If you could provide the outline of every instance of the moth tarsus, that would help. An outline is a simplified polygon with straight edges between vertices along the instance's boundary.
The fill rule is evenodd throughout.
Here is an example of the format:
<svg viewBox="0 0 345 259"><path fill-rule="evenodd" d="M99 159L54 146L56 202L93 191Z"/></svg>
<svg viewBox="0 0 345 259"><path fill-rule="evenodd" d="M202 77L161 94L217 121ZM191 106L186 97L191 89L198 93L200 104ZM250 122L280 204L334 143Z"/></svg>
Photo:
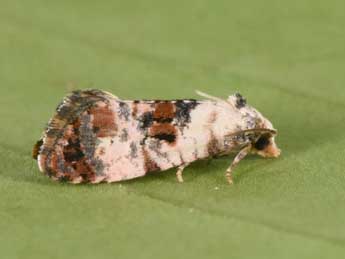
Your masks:
<svg viewBox="0 0 345 259"><path fill-rule="evenodd" d="M64 99L57 109L41 139L34 147L33 156L37 159L40 170L55 180L65 181L76 183L88 182L92 183L121 181L143 176L149 173L177 167L176 177L178 182L183 182L182 172L189 164L195 161L233 153L238 153L226 171L226 178L229 183L233 183L232 174L235 167L248 153L255 153L265 157L278 157L280 152L275 143L275 136L277 132L273 127L270 121L255 109L247 104L246 100L238 93L230 96L224 100L198 91L206 100L187 99L183 100L122 100L110 93L95 89L74 91Z"/></svg>
<svg viewBox="0 0 345 259"><path fill-rule="evenodd" d="M176 174L177 181L180 183L183 183L184 182L183 177L183 170L190 164L185 164L178 166L178 168Z"/></svg>
<svg viewBox="0 0 345 259"><path fill-rule="evenodd" d="M233 184L232 173L237 164L249 154L252 148L251 144L249 144L249 145L245 147L238 153L234 159L231 164L226 171L226 173L225 175L229 184Z"/></svg>

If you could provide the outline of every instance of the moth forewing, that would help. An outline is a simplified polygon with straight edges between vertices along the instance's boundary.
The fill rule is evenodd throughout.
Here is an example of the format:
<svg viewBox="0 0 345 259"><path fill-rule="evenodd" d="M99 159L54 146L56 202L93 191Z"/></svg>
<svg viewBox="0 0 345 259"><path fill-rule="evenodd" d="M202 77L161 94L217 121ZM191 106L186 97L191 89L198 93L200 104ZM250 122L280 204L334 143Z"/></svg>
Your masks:
<svg viewBox="0 0 345 259"><path fill-rule="evenodd" d="M143 176L150 172L166 170L178 166L177 177L179 182L183 182L182 173L184 168L192 162L201 159L210 158L232 152L239 152L232 164L227 171L228 182L232 182L229 176L229 171L252 150L257 150L258 155L269 156L273 151L276 157L278 153L273 137L276 133L270 122L254 109L248 106L244 98L237 93L225 100L199 92L197 93L210 100L197 101L193 99L177 100L122 100L112 94L98 90L82 90L76 91L64 98L43 135L42 141L35 146L33 154L38 161L40 170L55 180L67 181L75 183L86 182L96 183L101 182L117 182Z"/></svg>

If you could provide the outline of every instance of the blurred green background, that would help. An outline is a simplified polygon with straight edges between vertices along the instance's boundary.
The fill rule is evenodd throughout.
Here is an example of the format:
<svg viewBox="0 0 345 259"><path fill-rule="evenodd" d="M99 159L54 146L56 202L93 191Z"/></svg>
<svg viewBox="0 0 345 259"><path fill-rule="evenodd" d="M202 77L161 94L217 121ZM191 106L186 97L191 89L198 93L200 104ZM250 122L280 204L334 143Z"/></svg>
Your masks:
<svg viewBox="0 0 345 259"><path fill-rule="evenodd" d="M291 0L287 1L214 1L210 0L176 1L147 0L143 1L54 1L38 0L24 1L0 0L0 258L12 258L261 258L340 258L345 256L345 139L344 100L345 30L344 1ZM107 90L123 98L196 98L195 88L223 98L239 90L248 101L270 119L279 131L278 144L284 153L278 160L267 160L256 157L249 157L239 165L235 173L233 186L228 186L224 178L224 172L233 157L197 162L185 170L185 184L177 184L173 170L119 184L84 185L78 186L56 183L41 175L30 155L31 149L60 100L70 89L91 87Z"/></svg>

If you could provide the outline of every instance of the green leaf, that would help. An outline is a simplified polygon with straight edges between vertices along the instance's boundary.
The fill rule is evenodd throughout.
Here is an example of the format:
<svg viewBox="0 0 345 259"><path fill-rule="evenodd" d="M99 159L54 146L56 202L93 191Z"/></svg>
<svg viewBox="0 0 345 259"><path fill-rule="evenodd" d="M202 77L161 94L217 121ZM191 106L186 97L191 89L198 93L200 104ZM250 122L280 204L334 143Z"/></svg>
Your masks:
<svg viewBox="0 0 345 259"><path fill-rule="evenodd" d="M50 2L41 0L23 1L2 0L0 11L0 72L1 84L0 107L0 258L266 258L340 258L345 255L345 156L344 73L345 51L343 1L294 0L290 1L157 1L58 1ZM35 162L30 157L31 149L61 98L72 89L91 87L104 89L122 98L146 99L197 98L193 90L198 89L216 96L225 97L237 91L241 92L249 102L271 120L279 132L277 142L283 153L279 159L264 159L252 156L241 162L235 172L234 185L230 186L226 183L224 173L234 156L207 161L196 162L184 171L184 184L177 184L174 169L123 183L78 186L53 182L40 173Z"/></svg>

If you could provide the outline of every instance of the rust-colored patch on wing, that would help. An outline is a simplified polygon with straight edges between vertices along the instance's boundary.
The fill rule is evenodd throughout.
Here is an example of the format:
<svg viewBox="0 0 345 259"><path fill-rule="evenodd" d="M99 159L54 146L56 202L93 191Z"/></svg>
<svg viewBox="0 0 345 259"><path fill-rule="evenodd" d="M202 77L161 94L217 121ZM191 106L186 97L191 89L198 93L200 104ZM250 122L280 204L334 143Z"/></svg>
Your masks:
<svg viewBox="0 0 345 259"><path fill-rule="evenodd" d="M92 120L94 132L96 133L96 136L101 138L104 137L114 137L116 134L117 130L117 126L115 120L115 115L113 111L107 106L103 107L97 106L90 108L90 114L93 115L93 122Z"/></svg>
<svg viewBox="0 0 345 259"><path fill-rule="evenodd" d="M159 171L160 169L160 168L155 161L152 160L147 150L143 149L143 153L144 163L144 169L146 173L152 172L155 171Z"/></svg>
<svg viewBox="0 0 345 259"><path fill-rule="evenodd" d="M154 120L161 121L167 120L172 120L175 116L175 105L171 102L159 102L155 104L155 109L153 115Z"/></svg>
<svg viewBox="0 0 345 259"><path fill-rule="evenodd" d="M69 179L69 175L65 175L64 171L59 168L59 163L61 159L63 160L61 156L59 155L58 150L54 150L45 160L46 172L49 176L56 180L60 180L63 177L65 180L67 176Z"/></svg>
<svg viewBox="0 0 345 259"><path fill-rule="evenodd" d="M138 111L138 106L137 102L133 102L132 105L132 117L135 118L136 118Z"/></svg>
<svg viewBox="0 0 345 259"><path fill-rule="evenodd" d="M77 163L73 164L74 172L72 175L74 180L76 178L77 178L80 176L84 182L90 182L94 181L95 177L95 174L93 170L90 166L85 157L79 161Z"/></svg>
<svg viewBox="0 0 345 259"><path fill-rule="evenodd" d="M78 177L82 177L83 181L92 181L95 177L95 173L89 164L85 156L83 148L80 142L80 137L79 128L81 124L78 118L73 124L73 130L69 131L66 131L64 138L68 141L67 145L63 147L63 160L65 167L65 171L67 171L66 168L73 168L73 172L69 174L65 172L64 177L69 178L65 180L72 180ZM56 170L57 172L57 167Z"/></svg>
<svg viewBox="0 0 345 259"><path fill-rule="evenodd" d="M208 123L211 124L212 124L217 120L218 114L216 111L215 111L211 112L211 113L208 119Z"/></svg>
<svg viewBox="0 0 345 259"><path fill-rule="evenodd" d="M176 144L176 130L175 126L169 123L154 123L150 128L149 133L150 137L157 138L157 139L167 141L168 143L173 145Z"/></svg>
<svg viewBox="0 0 345 259"><path fill-rule="evenodd" d="M159 134L165 134L174 135L176 134L176 130L174 126L172 124L168 123L155 123L151 126L150 131L150 135L153 136Z"/></svg>

